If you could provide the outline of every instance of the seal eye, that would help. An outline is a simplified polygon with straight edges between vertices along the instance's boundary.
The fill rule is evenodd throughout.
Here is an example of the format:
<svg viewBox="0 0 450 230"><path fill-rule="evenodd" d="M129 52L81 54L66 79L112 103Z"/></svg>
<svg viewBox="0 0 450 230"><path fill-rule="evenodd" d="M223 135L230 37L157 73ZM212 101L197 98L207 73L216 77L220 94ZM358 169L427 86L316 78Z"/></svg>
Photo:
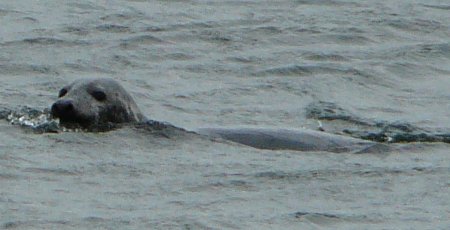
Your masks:
<svg viewBox="0 0 450 230"><path fill-rule="evenodd" d="M106 99L106 95L103 91L95 90L97 91L93 91L91 94L96 100L100 101L104 101Z"/></svg>
<svg viewBox="0 0 450 230"><path fill-rule="evenodd" d="M59 98L65 96L67 93L68 92L67 89L64 88L60 90L58 96Z"/></svg>

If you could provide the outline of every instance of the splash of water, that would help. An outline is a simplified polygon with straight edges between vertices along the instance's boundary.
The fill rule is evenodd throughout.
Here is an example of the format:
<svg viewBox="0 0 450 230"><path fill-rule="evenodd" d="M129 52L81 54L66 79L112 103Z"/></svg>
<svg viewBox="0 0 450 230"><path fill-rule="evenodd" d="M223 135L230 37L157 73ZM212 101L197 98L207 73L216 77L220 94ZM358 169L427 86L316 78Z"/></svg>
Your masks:
<svg viewBox="0 0 450 230"><path fill-rule="evenodd" d="M49 132L59 132L59 120L52 118L48 109L44 109L43 111L36 109L28 107L24 107L16 111L10 111L10 112L5 119L14 125L19 125L23 127L28 128L36 132L42 133Z"/></svg>

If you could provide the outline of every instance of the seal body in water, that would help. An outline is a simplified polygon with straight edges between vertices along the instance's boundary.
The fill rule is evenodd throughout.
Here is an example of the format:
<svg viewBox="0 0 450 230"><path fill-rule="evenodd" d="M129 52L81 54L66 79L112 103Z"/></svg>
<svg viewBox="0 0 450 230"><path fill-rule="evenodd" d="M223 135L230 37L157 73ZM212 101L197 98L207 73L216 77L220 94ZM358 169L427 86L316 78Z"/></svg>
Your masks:
<svg viewBox="0 0 450 230"><path fill-rule="evenodd" d="M128 123L143 123L154 126L158 129L163 129L167 127L177 128L176 127L159 122L149 120L145 118L132 98L119 83L111 79L99 78L101 79L84 79L78 80L62 88L59 93L59 99L52 105L51 110L52 116L60 119L60 124L67 127L80 126L95 131L106 131L114 127L119 124ZM305 151L355 152L374 145L373 142L317 131L301 129L296 130L276 129L248 128L201 128L193 132L215 138L220 138L261 149L285 149Z"/></svg>

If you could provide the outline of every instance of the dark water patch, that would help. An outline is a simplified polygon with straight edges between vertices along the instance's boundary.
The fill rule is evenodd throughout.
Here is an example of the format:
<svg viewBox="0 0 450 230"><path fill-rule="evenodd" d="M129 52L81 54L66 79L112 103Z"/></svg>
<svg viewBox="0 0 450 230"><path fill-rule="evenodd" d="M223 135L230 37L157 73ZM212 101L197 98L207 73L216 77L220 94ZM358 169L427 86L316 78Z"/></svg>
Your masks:
<svg viewBox="0 0 450 230"><path fill-rule="evenodd" d="M115 74L115 71L111 68L102 68L97 65L92 65L95 64L90 61L86 61L82 63L65 63L61 66L64 68L78 72L94 73L98 73Z"/></svg>
<svg viewBox="0 0 450 230"><path fill-rule="evenodd" d="M50 226L56 227L57 226L61 228L68 227L69 221L61 220L52 221L50 220L28 220L24 221L10 221L3 224L3 228L6 229L14 229L18 228L25 229L50 229Z"/></svg>
<svg viewBox="0 0 450 230"><path fill-rule="evenodd" d="M318 74L338 74L358 76L366 77L370 77L370 74L363 71L358 70L354 68L344 67L335 67L315 65L291 65L287 66L279 67L272 68L254 73L254 75L259 76L266 76L270 75L283 76L306 76Z"/></svg>
<svg viewBox="0 0 450 230"><path fill-rule="evenodd" d="M341 55L335 54L317 53L313 53L309 54L306 54L304 57L305 59L315 61L327 61L340 62L349 61L349 59Z"/></svg>
<svg viewBox="0 0 450 230"><path fill-rule="evenodd" d="M24 64L16 64L12 63L10 64L6 64L4 65L0 64L0 70L1 68L3 74L16 75L37 74L56 75L60 75L59 71L55 68L51 66L45 65Z"/></svg>
<svg viewBox="0 0 450 230"><path fill-rule="evenodd" d="M164 56L164 57L170 60L182 61L191 60L195 58L195 56L193 55L188 54L184 53L171 53Z"/></svg>
<svg viewBox="0 0 450 230"><path fill-rule="evenodd" d="M353 2L338 1L330 0L295 0L294 3L301 5L311 5L328 6L332 6L334 7L339 6L343 6L348 5L346 6L354 5L354 7L358 6L360 4Z"/></svg>
<svg viewBox="0 0 450 230"><path fill-rule="evenodd" d="M111 62L113 66L117 67L119 65L123 67L135 67L138 65L136 64L126 56L122 55L114 55L110 58L110 62Z"/></svg>
<svg viewBox="0 0 450 230"><path fill-rule="evenodd" d="M329 180L333 177L340 175L347 175L352 174L348 171L336 170L313 170L311 171L301 171L293 172L275 171L261 172L254 175L255 178L266 180L288 181L309 180L313 179L316 180Z"/></svg>
<svg viewBox="0 0 450 230"><path fill-rule="evenodd" d="M67 3L67 4L76 8L78 8L84 10L91 10L89 11L95 10L99 10L103 11L106 10L105 8L100 6L96 4L88 3L71 2Z"/></svg>
<svg viewBox="0 0 450 230"><path fill-rule="evenodd" d="M205 41L214 43L227 44L233 41L233 38L229 35L227 35L220 31L208 30L204 31L202 31L199 36L200 39Z"/></svg>
<svg viewBox="0 0 450 230"><path fill-rule="evenodd" d="M160 219L145 220L146 224L144 229L169 229L192 230L208 230L231 229L239 229L242 225L225 224L226 228L222 227L220 228L216 227L217 225L208 226L208 225L202 222L206 221L200 217L201 221L195 218L192 218L184 215L180 216L175 215L168 218ZM219 224L224 224L223 222Z"/></svg>
<svg viewBox="0 0 450 230"><path fill-rule="evenodd" d="M0 180L16 180L20 178L18 175L8 174L4 173L0 173Z"/></svg>
<svg viewBox="0 0 450 230"><path fill-rule="evenodd" d="M96 173L106 174L119 173L117 172L123 173L129 176L136 178L142 174L151 175L154 173L151 170L143 169L135 167L135 166L136 165L119 162L112 161L114 162L94 163L89 163L89 167L90 166L96 171L91 173L93 173L98 174Z"/></svg>
<svg viewBox="0 0 450 230"><path fill-rule="evenodd" d="M323 217L328 218L334 218L338 219L340 218L336 215L332 214L322 213L301 212L297 212L293 214L295 218L303 218L309 216Z"/></svg>
<svg viewBox="0 0 450 230"><path fill-rule="evenodd" d="M38 19L31 17L27 16L29 17L25 17L21 18L21 20L27 22L38 23L39 22Z"/></svg>
<svg viewBox="0 0 450 230"><path fill-rule="evenodd" d="M363 34L367 33L366 31L361 28L355 27L335 27L337 28L332 28L330 31L338 33L349 34L347 33L354 34Z"/></svg>
<svg viewBox="0 0 450 230"><path fill-rule="evenodd" d="M439 44L422 44L418 46L417 53L423 55L427 57L442 57L449 58L450 60L450 43L443 43Z"/></svg>
<svg viewBox="0 0 450 230"><path fill-rule="evenodd" d="M85 36L89 34L90 33L89 29L85 27L69 26L61 30L64 33L71 33L80 36Z"/></svg>
<svg viewBox="0 0 450 230"><path fill-rule="evenodd" d="M317 36L318 39L324 41L328 41L333 43L348 44L348 43L362 45L375 42L370 38L365 35L368 32L360 28L354 27L337 27L335 28L330 29L329 33L324 33L320 35Z"/></svg>
<svg viewBox="0 0 450 230"><path fill-rule="evenodd" d="M251 32L257 32L261 37L261 33L263 35L277 35L283 33L283 30L281 28L273 26L261 26L256 28Z"/></svg>
<svg viewBox="0 0 450 230"><path fill-rule="evenodd" d="M238 63L242 63L246 64L251 63L257 63L262 61L263 59L259 57L253 56L246 57L240 56L236 56L234 57L227 57L226 60L229 61Z"/></svg>
<svg viewBox="0 0 450 230"><path fill-rule="evenodd" d="M423 7L435 9L444 10L450 10L450 5L435 5L425 4L421 4Z"/></svg>
<svg viewBox="0 0 450 230"><path fill-rule="evenodd" d="M269 171L256 173L251 176L257 179L267 180L286 181L295 183L304 180L316 180L331 181L337 178L356 177L378 177L382 178L388 175L396 176L401 175L407 175L412 176L420 174L432 174L449 172L449 168L443 167L431 167L433 168L425 167L397 168L389 168L371 167L373 168L355 167L357 168L341 169L328 169L312 170L284 171Z"/></svg>
<svg viewBox="0 0 450 230"><path fill-rule="evenodd" d="M110 14L100 17L101 20L106 21L114 21L121 22L132 19L136 19L143 16L143 13L138 12L133 10L133 11L121 13L116 13Z"/></svg>
<svg viewBox="0 0 450 230"><path fill-rule="evenodd" d="M146 27L142 28L142 32L160 32L167 31L167 28L165 27L159 26L155 26L151 25L153 26L144 26Z"/></svg>
<svg viewBox="0 0 450 230"><path fill-rule="evenodd" d="M397 76L398 76L409 79L415 79L425 77L425 71L428 69L424 69L422 65L417 65L416 63L408 62L402 61L404 62L397 62L389 64L387 64L385 68Z"/></svg>
<svg viewBox="0 0 450 230"><path fill-rule="evenodd" d="M207 191L219 189L229 189L243 191L254 191L257 189L256 188L253 184L246 181L240 180L228 180L230 181L225 181L215 182L207 184L203 184L189 188L187 189L190 191L194 192Z"/></svg>
<svg viewBox="0 0 450 230"><path fill-rule="evenodd" d="M343 131L344 133L357 138L379 142L400 143L423 142L437 142L450 143L450 133L433 133L416 131L412 132L404 132L396 130L397 129L392 130L388 128L382 128L382 130L368 131L345 129ZM390 127L387 124L386 127Z"/></svg>
<svg viewBox="0 0 450 230"><path fill-rule="evenodd" d="M325 34L320 36L319 40L332 41L333 43L348 44L355 44L362 45L370 43L374 42L373 41L373 40L367 37L362 35L342 34Z"/></svg>
<svg viewBox="0 0 450 230"><path fill-rule="evenodd" d="M210 21L208 22L188 22L178 23L157 27L161 31L188 31L196 33L199 31L215 28L221 25L215 22ZM149 28L154 28L154 26L153 26Z"/></svg>
<svg viewBox="0 0 450 230"><path fill-rule="evenodd" d="M3 46L14 46L12 47L21 46L27 46L29 47L30 45L35 46L51 46L55 45L60 46L72 46L89 45L89 43L85 41L73 40L64 40L55 38L47 37L39 37L35 38L28 38L20 40L14 41L8 41L1 44L0 45Z"/></svg>
<svg viewBox="0 0 450 230"><path fill-rule="evenodd" d="M6 10L0 8L0 16L4 16L8 14L10 11Z"/></svg>
<svg viewBox="0 0 450 230"><path fill-rule="evenodd" d="M286 28L286 30L297 33L303 35L311 35L320 34L323 32L318 28L314 27L310 28L300 27L294 26L296 27L290 27Z"/></svg>
<svg viewBox="0 0 450 230"><path fill-rule="evenodd" d="M399 59L404 61L406 58L414 60L421 60L433 58L433 59L440 58L450 59L450 43L437 43L433 44L422 44L402 46L398 48L391 49L381 54L381 58L394 58ZM422 67L417 67L420 68Z"/></svg>
<svg viewBox="0 0 450 230"><path fill-rule="evenodd" d="M14 10L4 9L0 8L0 17L5 16L12 13L15 14L21 14L22 12Z"/></svg>
<svg viewBox="0 0 450 230"><path fill-rule="evenodd" d="M189 65L184 67L184 69L193 73L211 73L224 74L229 72L230 70L221 65L215 65L197 64L192 64L194 65Z"/></svg>
<svg viewBox="0 0 450 230"><path fill-rule="evenodd" d="M6 229L11 229L15 228L19 226L19 222L7 222L3 224L3 228Z"/></svg>
<svg viewBox="0 0 450 230"><path fill-rule="evenodd" d="M151 45L163 43L165 41L152 35L139 35L141 36L137 36L126 39L123 39L120 44L120 47L124 48L128 48L133 46L146 45Z"/></svg>
<svg viewBox="0 0 450 230"><path fill-rule="evenodd" d="M374 21L374 23L383 25L384 26L388 26L393 28L397 30L403 31L423 33L429 33L442 30L446 30L449 28L447 27L442 25L440 22L432 20L418 19L412 19L403 18L399 19L379 19L378 21Z"/></svg>
<svg viewBox="0 0 450 230"><path fill-rule="evenodd" d="M12 110L3 106L0 106L0 119L7 119L7 118L12 112Z"/></svg>
<svg viewBox="0 0 450 230"><path fill-rule="evenodd" d="M49 174L62 175L66 175L73 176L82 174L79 171L75 170L70 170L58 168L54 169L46 168L27 168L22 171L26 172L30 172L36 174L36 173L41 174Z"/></svg>
<svg viewBox="0 0 450 230"><path fill-rule="evenodd" d="M372 223L378 223L381 221L386 221L385 219L381 220L375 216L360 215L338 214L334 214L322 212L317 212L299 211L289 215L291 217L293 217L299 221L306 221L309 223L313 223L317 226L329 227L328 225L335 223L351 222L352 223L365 223L363 224ZM317 228L320 229L322 228Z"/></svg>
<svg viewBox="0 0 450 230"><path fill-rule="evenodd" d="M113 24L103 24L105 25L100 25L94 28L98 31L102 32L117 33L126 33L130 32L130 27L126 26L117 25Z"/></svg>
<svg viewBox="0 0 450 230"><path fill-rule="evenodd" d="M114 219L110 219L92 216L86 218L67 220L37 220L15 221L11 221L4 223L2 227L5 229L61 229L114 229L118 227L118 226L125 227L129 226L132 222L128 220L116 218Z"/></svg>
<svg viewBox="0 0 450 230"><path fill-rule="evenodd" d="M33 45L46 45L61 44L66 42L60 39L50 38L43 37L39 37L41 38L34 38L24 39L23 42L26 43Z"/></svg>
<svg viewBox="0 0 450 230"><path fill-rule="evenodd" d="M322 101L318 101L308 105L305 111L306 117L310 119L327 120L341 120L360 125L371 126L372 124L367 121L361 119L352 114L334 103Z"/></svg>

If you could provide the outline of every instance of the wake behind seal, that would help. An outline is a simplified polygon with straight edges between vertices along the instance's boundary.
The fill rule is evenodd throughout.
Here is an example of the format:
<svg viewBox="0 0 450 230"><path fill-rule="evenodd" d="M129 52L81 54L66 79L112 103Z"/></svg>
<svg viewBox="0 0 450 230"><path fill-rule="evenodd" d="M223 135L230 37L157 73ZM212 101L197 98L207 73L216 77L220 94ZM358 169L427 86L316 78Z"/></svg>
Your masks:
<svg viewBox="0 0 450 230"><path fill-rule="evenodd" d="M91 131L107 131L127 123L144 123L156 128L161 129L170 128L185 131L185 130L163 122L149 120L143 115L133 99L130 95L117 81L106 78L99 78L95 79L80 79L62 88L59 93L59 98L51 107L51 113L53 117L60 119L60 125L68 128L80 126ZM373 146L376 143L354 138L310 130L299 129L295 130L275 129L245 128L199 128L195 133L215 138L220 138L256 148L263 149L270 149L274 150L279 149L305 151L352 152L355 152L365 148Z"/></svg>

